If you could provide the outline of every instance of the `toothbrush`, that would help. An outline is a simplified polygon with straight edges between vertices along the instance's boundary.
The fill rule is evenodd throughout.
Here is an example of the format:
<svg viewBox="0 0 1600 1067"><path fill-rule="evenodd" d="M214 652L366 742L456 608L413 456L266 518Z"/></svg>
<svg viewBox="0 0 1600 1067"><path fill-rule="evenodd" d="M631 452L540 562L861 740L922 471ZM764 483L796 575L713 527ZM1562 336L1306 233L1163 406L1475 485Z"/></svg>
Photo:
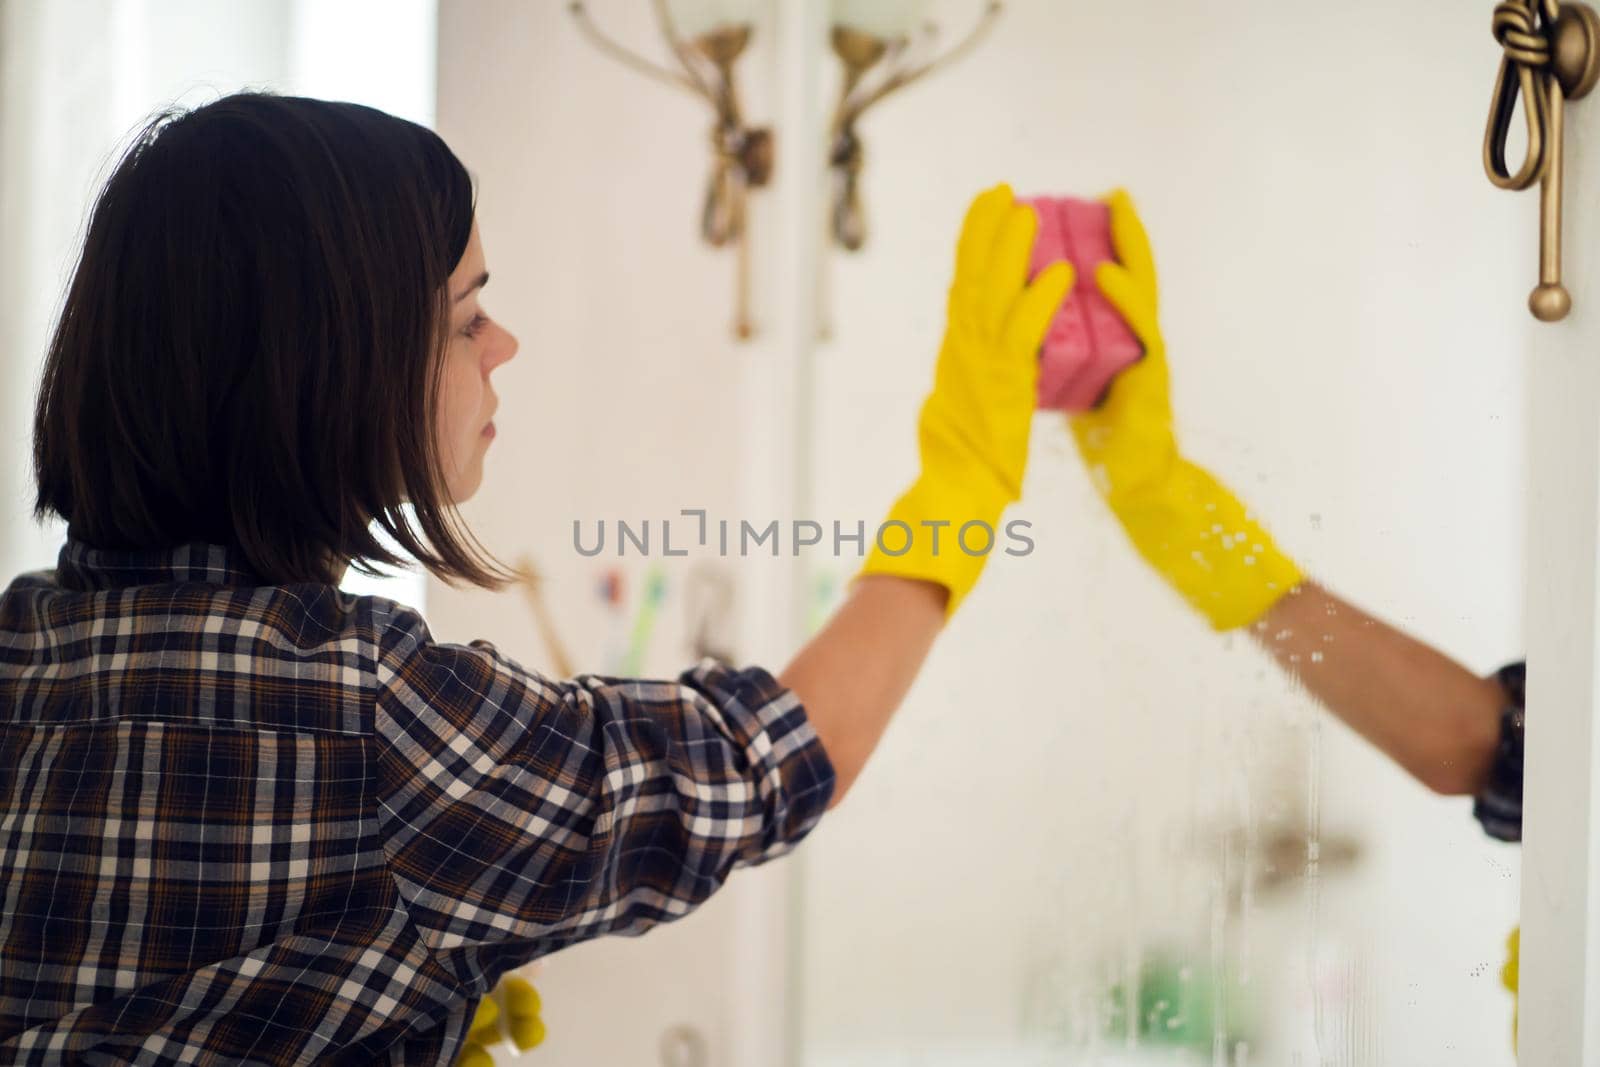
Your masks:
<svg viewBox="0 0 1600 1067"><path fill-rule="evenodd" d="M651 569L647 577L644 595L634 622L630 647L623 672L627 677L638 677L642 673L646 648L654 628L657 615L665 593L665 575L658 564Z"/></svg>

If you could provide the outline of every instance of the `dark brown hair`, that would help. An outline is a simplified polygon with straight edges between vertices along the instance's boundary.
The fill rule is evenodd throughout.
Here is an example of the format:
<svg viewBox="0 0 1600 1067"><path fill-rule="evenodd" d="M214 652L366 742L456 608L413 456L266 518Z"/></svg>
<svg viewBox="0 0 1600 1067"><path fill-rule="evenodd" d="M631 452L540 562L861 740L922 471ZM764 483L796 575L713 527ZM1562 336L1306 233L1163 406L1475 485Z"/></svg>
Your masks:
<svg viewBox="0 0 1600 1067"><path fill-rule="evenodd" d="M121 159L99 196L50 346L35 414L36 513L66 518L70 536L99 548L154 548L201 541L237 546L260 576L276 584L335 581L347 561L363 569L402 562L374 533L374 525L440 578L498 586L505 572L466 530L449 499L434 436L434 416L450 313L447 279L467 247L475 210L472 179L440 137L421 126L361 105L243 92L192 110L167 110L148 123Z"/></svg>

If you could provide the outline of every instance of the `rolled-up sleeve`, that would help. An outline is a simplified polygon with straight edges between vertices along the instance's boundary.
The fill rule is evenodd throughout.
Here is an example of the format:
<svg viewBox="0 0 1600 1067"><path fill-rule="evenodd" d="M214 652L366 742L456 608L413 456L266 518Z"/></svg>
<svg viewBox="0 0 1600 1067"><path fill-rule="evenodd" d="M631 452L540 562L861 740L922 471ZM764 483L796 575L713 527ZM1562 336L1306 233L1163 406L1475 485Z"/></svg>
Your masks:
<svg viewBox="0 0 1600 1067"><path fill-rule="evenodd" d="M527 671L482 642L467 646L433 643L421 619L408 612L388 627L379 650L375 728L378 819L387 861L413 919L436 952L485 944L521 944L528 959L571 943L607 934L634 934L687 913L712 894L737 866L762 863L789 850L818 822L833 792L834 772L796 695L760 668L732 669L708 659L671 681L627 680L588 675L561 682Z"/></svg>
<svg viewBox="0 0 1600 1067"><path fill-rule="evenodd" d="M1505 695L1500 725L1500 733L1487 780L1474 799L1474 815L1490 836L1503 841L1517 842L1521 841L1524 759L1526 663L1518 662L1502 667L1495 676Z"/></svg>

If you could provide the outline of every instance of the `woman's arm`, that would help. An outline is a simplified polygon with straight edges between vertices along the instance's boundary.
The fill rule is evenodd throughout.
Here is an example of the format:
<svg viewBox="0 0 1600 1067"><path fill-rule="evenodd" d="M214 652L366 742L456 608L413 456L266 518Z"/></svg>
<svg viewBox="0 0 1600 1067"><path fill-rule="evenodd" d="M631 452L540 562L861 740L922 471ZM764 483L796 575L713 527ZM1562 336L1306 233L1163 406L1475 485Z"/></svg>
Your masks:
<svg viewBox="0 0 1600 1067"><path fill-rule="evenodd" d="M955 271L948 297L946 331L934 368L933 387L921 406L918 422L919 474L892 506L844 606L778 679L797 694L835 770L834 805L848 791L912 683L938 631L977 582L988 555L968 553L957 534L973 523L998 528L1004 509L1020 497L1037 394L1039 344L1074 280L1070 264L1054 263L1028 282L1030 258L1038 223L1033 208L1016 203L1009 187L1001 184L977 196L969 209L957 243ZM907 543L896 553L886 547L884 530L898 528Z"/></svg>
<svg viewBox="0 0 1600 1067"><path fill-rule="evenodd" d="M812 638L777 679L797 694L834 768L836 782L830 806L836 806L853 783L912 684L946 617L947 589L931 582L867 574L853 583L849 597L824 628Z"/></svg>
<svg viewBox="0 0 1600 1067"><path fill-rule="evenodd" d="M1166 351L1158 319L1158 284L1149 240L1127 195L1119 192L1108 201L1117 263L1100 265L1094 281L1143 343L1145 357L1117 377L1104 404L1068 422L1096 486L1144 559L1219 631L1247 627L1279 663L1340 718L1430 788L1445 794L1476 793L1487 778L1498 745L1500 713L1507 699L1496 680L1479 678L1430 648L1373 619L1309 581L1235 495L1202 468L1185 458L1174 434Z"/></svg>
<svg viewBox="0 0 1600 1067"><path fill-rule="evenodd" d="M1494 677L1481 678L1432 648L1371 617L1309 580L1280 600L1250 631L1257 641L1322 704L1430 789L1445 795L1476 794L1487 777L1499 737L1499 720L1507 697Z"/></svg>

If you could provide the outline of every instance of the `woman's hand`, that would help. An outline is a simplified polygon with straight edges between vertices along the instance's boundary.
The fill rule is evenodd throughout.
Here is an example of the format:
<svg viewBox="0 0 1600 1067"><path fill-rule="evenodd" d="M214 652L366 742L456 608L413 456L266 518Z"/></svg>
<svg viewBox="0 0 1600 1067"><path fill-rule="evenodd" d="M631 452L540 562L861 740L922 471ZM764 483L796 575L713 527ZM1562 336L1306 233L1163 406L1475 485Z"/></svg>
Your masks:
<svg viewBox="0 0 1600 1067"><path fill-rule="evenodd" d="M1280 552L1266 531L1249 518L1245 506L1207 472L1183 458L1174 437L1165 346L1158 320L1158 287L1150 244L1130 198L1121 190L1109 198L1112 239L1118 262L1101 264L1094 280L1146 349L1142 359L1115 378L1105 403L1096 411L1068 417L1070 429L1096 486L1145 560L1219 631L1256 622L1304 577L1293 561Z"/></svg>
<svg viewBox="0 0 1600 1067"><path fill-rule="evenodd" d="M1006 506L1020 497L1037 388L1039 347L1050 323L1073 284L1073 268L1064 262L1050 266L1029 285L1027 277L1038 220L1033 208L1017 204L1004 183L979 195L970 206L958 241L954 277L948 296L946 333L936 362L933 388L921 408L918 425L921 473L888 514L886 523L904 523L911 535L907 552L893 556L875 546L861 572L932 581L948 590L947 614L952 613L977 580L988 554L965 551L958 540L967 524L984 523L992 532ZM898 547L901 533L888 532L890 547Z"/></svg>
<svg viewBox="0 0 1600 1067"><path fill-rule="evenodd" d="M1159 488L1171 475L1171 468L1178 458L1173 432L1165 345L1159 326L1157 278L1148 239L1129 196L1120 190L1108 197L1113 245L1118 261L1100 264L1093 282L1125 321L1145 350L1142 359L1116 376L1103 405L1086 413L1067 416L1069 428L1098 488L1112 505L1145 491Z"/></svg>

